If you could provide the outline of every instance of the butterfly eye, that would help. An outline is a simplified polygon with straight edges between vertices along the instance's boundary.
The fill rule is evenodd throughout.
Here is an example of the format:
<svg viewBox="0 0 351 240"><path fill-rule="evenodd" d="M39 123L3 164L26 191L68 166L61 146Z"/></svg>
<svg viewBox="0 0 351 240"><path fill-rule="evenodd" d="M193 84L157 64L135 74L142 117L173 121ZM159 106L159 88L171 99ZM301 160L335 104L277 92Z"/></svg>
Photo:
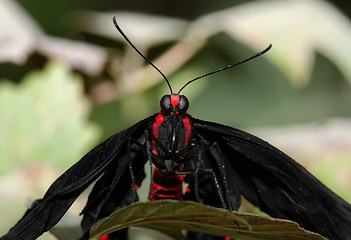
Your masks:
<svg viewBox="0 0 351 240"><path fill-rule="evenodd" d="M186 110L187 112L189 106L189 102L187 98L188 97L183 96L185 95L180 95L179 102L179 113L182 114L186 113Z"/></svg>
<svg viewBox="0 0 351 240"><path fill-rule="evenodd" d="M162 112L163 110L165 113L169 113L170 112L172 108L171 106L171 102L170 95L164 95L161 99L160 104Z"/></svg>

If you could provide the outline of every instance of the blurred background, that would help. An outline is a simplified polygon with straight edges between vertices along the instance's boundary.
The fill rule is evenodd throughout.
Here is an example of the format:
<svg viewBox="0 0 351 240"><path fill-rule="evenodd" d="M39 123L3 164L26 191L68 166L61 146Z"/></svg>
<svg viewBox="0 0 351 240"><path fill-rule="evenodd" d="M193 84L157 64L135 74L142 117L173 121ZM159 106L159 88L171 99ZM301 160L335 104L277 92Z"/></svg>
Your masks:
<svg viewBox="0 0 351 240"><path fill-rule="evenodd" d="M346 200L351 203L351 37L351 2L344 0L332 1L310 0L213 1L202 0L166 2L158 0L106 1L78 0L74 1L0 0L0 233L0 237L17 221L34 199L42 197L48 187L55 179L93 147L108 137L159 111L159 99L170 92L163 79L123 40L112 24L112 15L116 16L121 27L134 44L168 77L175 92L188 81L198 76L244 59L262 50L272 43L274 47L267 54L248 63L200 80L188 86L182 93L188 96L190 103L189 113L194 117L224 124L250 132L268 141L290 155ZM76 218L84 204L84 196L69 210ZM73 217L65 220L66 226L77 224L77 220ZM55 239L49 233L40 239Z"/></svg>

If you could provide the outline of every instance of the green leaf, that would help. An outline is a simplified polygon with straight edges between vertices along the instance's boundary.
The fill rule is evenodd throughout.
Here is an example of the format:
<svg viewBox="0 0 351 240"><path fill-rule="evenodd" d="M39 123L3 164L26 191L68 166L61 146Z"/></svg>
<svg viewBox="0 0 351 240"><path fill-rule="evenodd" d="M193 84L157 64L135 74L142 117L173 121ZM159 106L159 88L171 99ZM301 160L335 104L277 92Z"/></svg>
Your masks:
<svg viewBox="0 0 351 240"><path fill-rule="evenodd" d="M189 202L170 200L162 200L150 202L138 202L120 209L97 224L93 230L90 240L96 240L112 232L129 227L139 227L148 228L160 231L175 239L185 239L181 230L187 230L203 232L211 234L245 240L246 239L271 239L295 240L300 239L321 240L326 239L319 235L300 228L298 224L291 221L235 212L231 212L227 210L208 206L194 202Z"/></svg>

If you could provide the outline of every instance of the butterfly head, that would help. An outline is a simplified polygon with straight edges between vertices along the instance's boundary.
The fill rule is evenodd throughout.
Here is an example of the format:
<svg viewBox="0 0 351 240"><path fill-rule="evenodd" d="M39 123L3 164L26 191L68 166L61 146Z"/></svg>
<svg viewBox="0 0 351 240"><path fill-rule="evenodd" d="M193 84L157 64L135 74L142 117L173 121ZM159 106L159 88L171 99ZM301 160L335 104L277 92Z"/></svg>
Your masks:
<svg viewBox="0 0 351 240"><path fill-rule="evenodd" d="M189 102L186 96L177 94L172 94L168 95L165 95L162 97L160 102L161 110L162 111L166 114L175 114L173 113L180 114L185 114L187 111L189 106Z"/></svg>

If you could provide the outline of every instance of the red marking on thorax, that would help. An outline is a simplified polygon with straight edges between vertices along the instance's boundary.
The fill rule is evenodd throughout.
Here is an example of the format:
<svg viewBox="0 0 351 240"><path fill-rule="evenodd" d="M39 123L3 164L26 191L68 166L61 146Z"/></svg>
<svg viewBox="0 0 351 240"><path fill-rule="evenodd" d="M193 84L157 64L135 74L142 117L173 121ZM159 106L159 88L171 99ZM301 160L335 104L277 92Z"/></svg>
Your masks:
<svg viewBox="0 0 351 240"><path fill-rule="evenodd" d="M183 117L183 122L184 126L186 129L185 144L185 146L187 146L190 138L191 136L191 129L190 118L188 116L184 116L186 117Z"/></svg>
<svg viewBox="0 0 351 240"><path fill-rule="evenodd" d="M155 123L153 125L153 133L156 139L157 137L158 139L158 129L160 126L164 121L164 115L162 113L158 114L155 118Z"/></svg>
<svg viewBox="0 0 351 240"><path fill-rule="evenodd" d="M177 106L179 103L179 95L177 94L172 94L170 97L171 101L171 105L173 106Z"/></svg>
<svg viewBox="0 0 351 240"><path fill-rule="evenodd" d="M99 239L100 240L110 240L109 236L107 235L104 236Z"/></svg>
<svg viewBox="0 0 351 240"><path fill-rule="evenodd" d="M164 115L161 113L159 114L155 117L155 122L153 124L153 134L156 139L158 139L158 130L160 126L164 121ZM153 141L152 140L153 146L153 151L156 155L157 154L156 147L156 143Z"/></svg>

